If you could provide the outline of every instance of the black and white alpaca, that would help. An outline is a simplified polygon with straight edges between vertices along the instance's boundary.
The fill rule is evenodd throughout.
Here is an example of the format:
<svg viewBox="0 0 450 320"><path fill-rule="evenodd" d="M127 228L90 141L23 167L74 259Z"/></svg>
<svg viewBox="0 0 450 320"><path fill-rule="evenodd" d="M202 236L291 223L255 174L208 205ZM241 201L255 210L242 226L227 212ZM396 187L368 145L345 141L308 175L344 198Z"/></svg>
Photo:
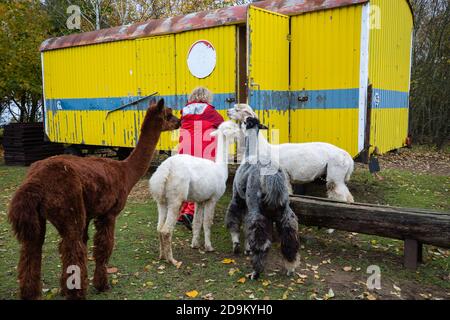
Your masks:
<svg viewBox="0 0 450 320"><path fill-rule="evenodd" d="M271 164L264 164L259 161L258 154L258 137L259 129L263 127L257 118L250 117L245 120L245 156L236 173L233 183L233 196L227 212L225 220L227 229L231 232L234 253L240 253L240 227L243 221L245 225L246 251L251 253L253 270L250 276L251 279L257 279L264 270L265 262L272 240L273 223L275 223L281 242L281 251L288 276L292 275L299 263L298 250L299 246L298 237L298 222L296 216L289 206L289 197L287 176L280 168Z"/></svg>

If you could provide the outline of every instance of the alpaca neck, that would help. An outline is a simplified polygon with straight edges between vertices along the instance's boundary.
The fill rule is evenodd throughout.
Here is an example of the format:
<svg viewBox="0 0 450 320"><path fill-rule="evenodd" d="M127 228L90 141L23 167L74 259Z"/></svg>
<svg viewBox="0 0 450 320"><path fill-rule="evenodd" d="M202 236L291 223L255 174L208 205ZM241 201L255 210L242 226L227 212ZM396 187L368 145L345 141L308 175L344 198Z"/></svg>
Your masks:
<svg viewBox="0 0 450 320"><path fill-rule="evenodd" d="M159 140L162 129L162 122L158 115L156 110L152 110L147 112L146 116L142 125L138 143L130 155L122 162L126 168L128 177L126 186L129 191L147 171L149 168L151 159L152 159L154 151Z"/></svg>
<svg viewBox="0 0 450 320"><path fill-rule="evenodd" d="M258 139L258 154L262 157L264 157L270 155L271 146L268 141L263 134L259 130Z"/></svg>
<svg viewBox="0 0 450 320"><path fill-rule="evenodd" d="M253 164L257 163L259 160L259 141L258 130L252 129L250 129L246 131L245 142L245 152L244 161Z"/></svg>
<svg viewBox="0 0 450 320"><path fill-rule="evenodd" d="M221 168L223 173L224 173L224 178L227 179L228 177L228 151L227 149L228 143L227 139L223 134L219 133L217 140L216 154L215 163Z"/></svg>

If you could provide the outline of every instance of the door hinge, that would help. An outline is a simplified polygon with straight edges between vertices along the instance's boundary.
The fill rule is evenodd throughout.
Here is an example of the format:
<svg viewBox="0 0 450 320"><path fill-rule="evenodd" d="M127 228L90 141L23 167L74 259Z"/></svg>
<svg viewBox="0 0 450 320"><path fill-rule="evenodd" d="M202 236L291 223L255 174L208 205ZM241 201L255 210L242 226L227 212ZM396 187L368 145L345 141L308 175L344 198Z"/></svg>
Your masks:
<svg viewBox="0 0 450 320"><path fill-rule="evenodd" d="M290 42L292 41L292 36L293 35L289 34L287 36L287 41Z"/></svg>

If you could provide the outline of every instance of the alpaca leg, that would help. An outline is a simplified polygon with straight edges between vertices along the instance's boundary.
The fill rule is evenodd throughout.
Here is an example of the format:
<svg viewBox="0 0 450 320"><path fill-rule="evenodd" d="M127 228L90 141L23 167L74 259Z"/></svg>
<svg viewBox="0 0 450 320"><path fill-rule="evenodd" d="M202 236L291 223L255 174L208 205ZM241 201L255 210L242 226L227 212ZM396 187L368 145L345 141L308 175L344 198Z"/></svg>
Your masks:
<svg viewBox="0 0 450 320"><path fill-rule="evenodd" d="M249 213L249 217L247 220L247 225L248 231L247 231L250 248L252 255L252 261L253 271L251 275L250 274L250 279L256 280L264 270L267 255L271 245L270 236L270 227L271 221L261 214L256 212L254 213Z"/></svg>
<svg viewBox="0 0 450 320"><path fill-rule="evenodd" d="M178 268L181 266L181 262L179 262L173 258L172 247L172 234L177 222L179 210L182 203L178 203L178 205L169 205L167 216L165 223L161 230L161 237L163 241L163 249L164 255L167 261L171 263Z"/></svg>
<svg viewBox="0 0 450 320"><path fill-rule="evenodd" d="M283 258L284 264L287 271L287 275L290 276L294 274L295 270L299 263L298 250L299 250L298 229L298 221L296 216L289 206L287 206L282 216L276 223L277 229L280 236L281 246L281 251Z"/></svg>
<svg viewBox="0 0 450 320"><path fill-rule="evenodd" d="M212 245L210 237L211 237L211 227L213 223L216 201L211 200L205 204L205 208L204 212L203 223L205 242L205 251L209 252L213 252L214 250L213 246Z"/></svg>
<svg viewBox="0 0 450 320"><path fill-rule="evenodd" d="M68 299L73 299L77 300L81 299L85 299L87 287L88 287L87 264L87 247L83 240L83 230L75 231L74 234L66 235L62 235L62 239L60 243L59 248L62 260L62 274L60 283L61 289L61 293Z"/></svg>
<svg viewBox="0 0 450 320"><path fill-rule="evenodd" d="M40 233L37 241L23 241L21 244L20 258L18 266L18 275L20 290L20 298L26 300L31 300L40 299L42 287L41 280L41 270L42 248L45 238L46 221L43 218L40 222Z"/></svg>
<svg viewBox="0 0 450 320"><path fill-rule="evenodd" d="M158 202L157 204L158 210L158 218L157 231L159 239L159 246L160 250L159 259L164 259L163 249L163 242L161 234L161 230L165 222L167 214L167 206L163 204Z"/></svg>
<svg viewBox="0 0 450 320"><path fill-rule="evenodd" d="M349 170L347 165L338 165L334 163L327 166L327 193L329 198L337 201L353 203L354 199L345 183L350 177L348 172Z"/></svg>
<svg viewBox="0 0 450 320"><path fill-rule="evenodd" d="M245 240L244 247L244 255L247 256L251 255L251 250L249 242L247 235Z"/></svg>
<svg viewBox="0 0 450 320"><path fill-rule="evenodd" d="M225 218L225 224L231 235L233 250L234 254L240 254L240 230L243 219L246 213L246 204L244 200L240 198L238 194L234 191L233 197L228 208Z"/></svg>
<svg viewBox="0 0 450 320"><path fill-rule="evenodd" d="M96 218L95 221L96 233L94 237L94 255L96 264L93 282L95 288L100 292L107 291L110 287L108 283L107 270L107 265L113 250L114 244L114 232L116 215L109 214Z"/></svg>
<svg viewBox="0 0 450 320"><path fill-rule="evenodd" d="M88 220L85 227L83 234L83 241L86 246L89 239L89 228L90 220Z"/></svg>
<svg viewBox="0 0 450 320"><path fill-rule="evenodd" d="M193 236L191 246L194 249L198 249L200 246L200 237L202 222L204 218L205 208L204 204L202 203L197 203L195 207L195 211L192 228L193 234Z"/></svg>

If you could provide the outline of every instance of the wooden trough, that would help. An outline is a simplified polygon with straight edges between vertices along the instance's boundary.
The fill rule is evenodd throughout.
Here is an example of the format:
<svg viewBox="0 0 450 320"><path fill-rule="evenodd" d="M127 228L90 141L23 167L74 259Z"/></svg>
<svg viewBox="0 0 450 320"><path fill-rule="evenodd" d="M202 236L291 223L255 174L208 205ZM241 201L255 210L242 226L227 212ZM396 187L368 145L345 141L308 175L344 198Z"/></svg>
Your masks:
<svg viewBox="0 0 450 320"><path fill-rule="evenodd" d="M315 226L390 238L404 241L404 264L406 268L416 270L418 263L422 262L422 245L427 244L450 249L450 213L442 213L426 210L418 209L402 208L360 203L351 204L338 202L326 199L302 196L291 196L290 203L292 208L299 218L300 225Z"/></svg>

